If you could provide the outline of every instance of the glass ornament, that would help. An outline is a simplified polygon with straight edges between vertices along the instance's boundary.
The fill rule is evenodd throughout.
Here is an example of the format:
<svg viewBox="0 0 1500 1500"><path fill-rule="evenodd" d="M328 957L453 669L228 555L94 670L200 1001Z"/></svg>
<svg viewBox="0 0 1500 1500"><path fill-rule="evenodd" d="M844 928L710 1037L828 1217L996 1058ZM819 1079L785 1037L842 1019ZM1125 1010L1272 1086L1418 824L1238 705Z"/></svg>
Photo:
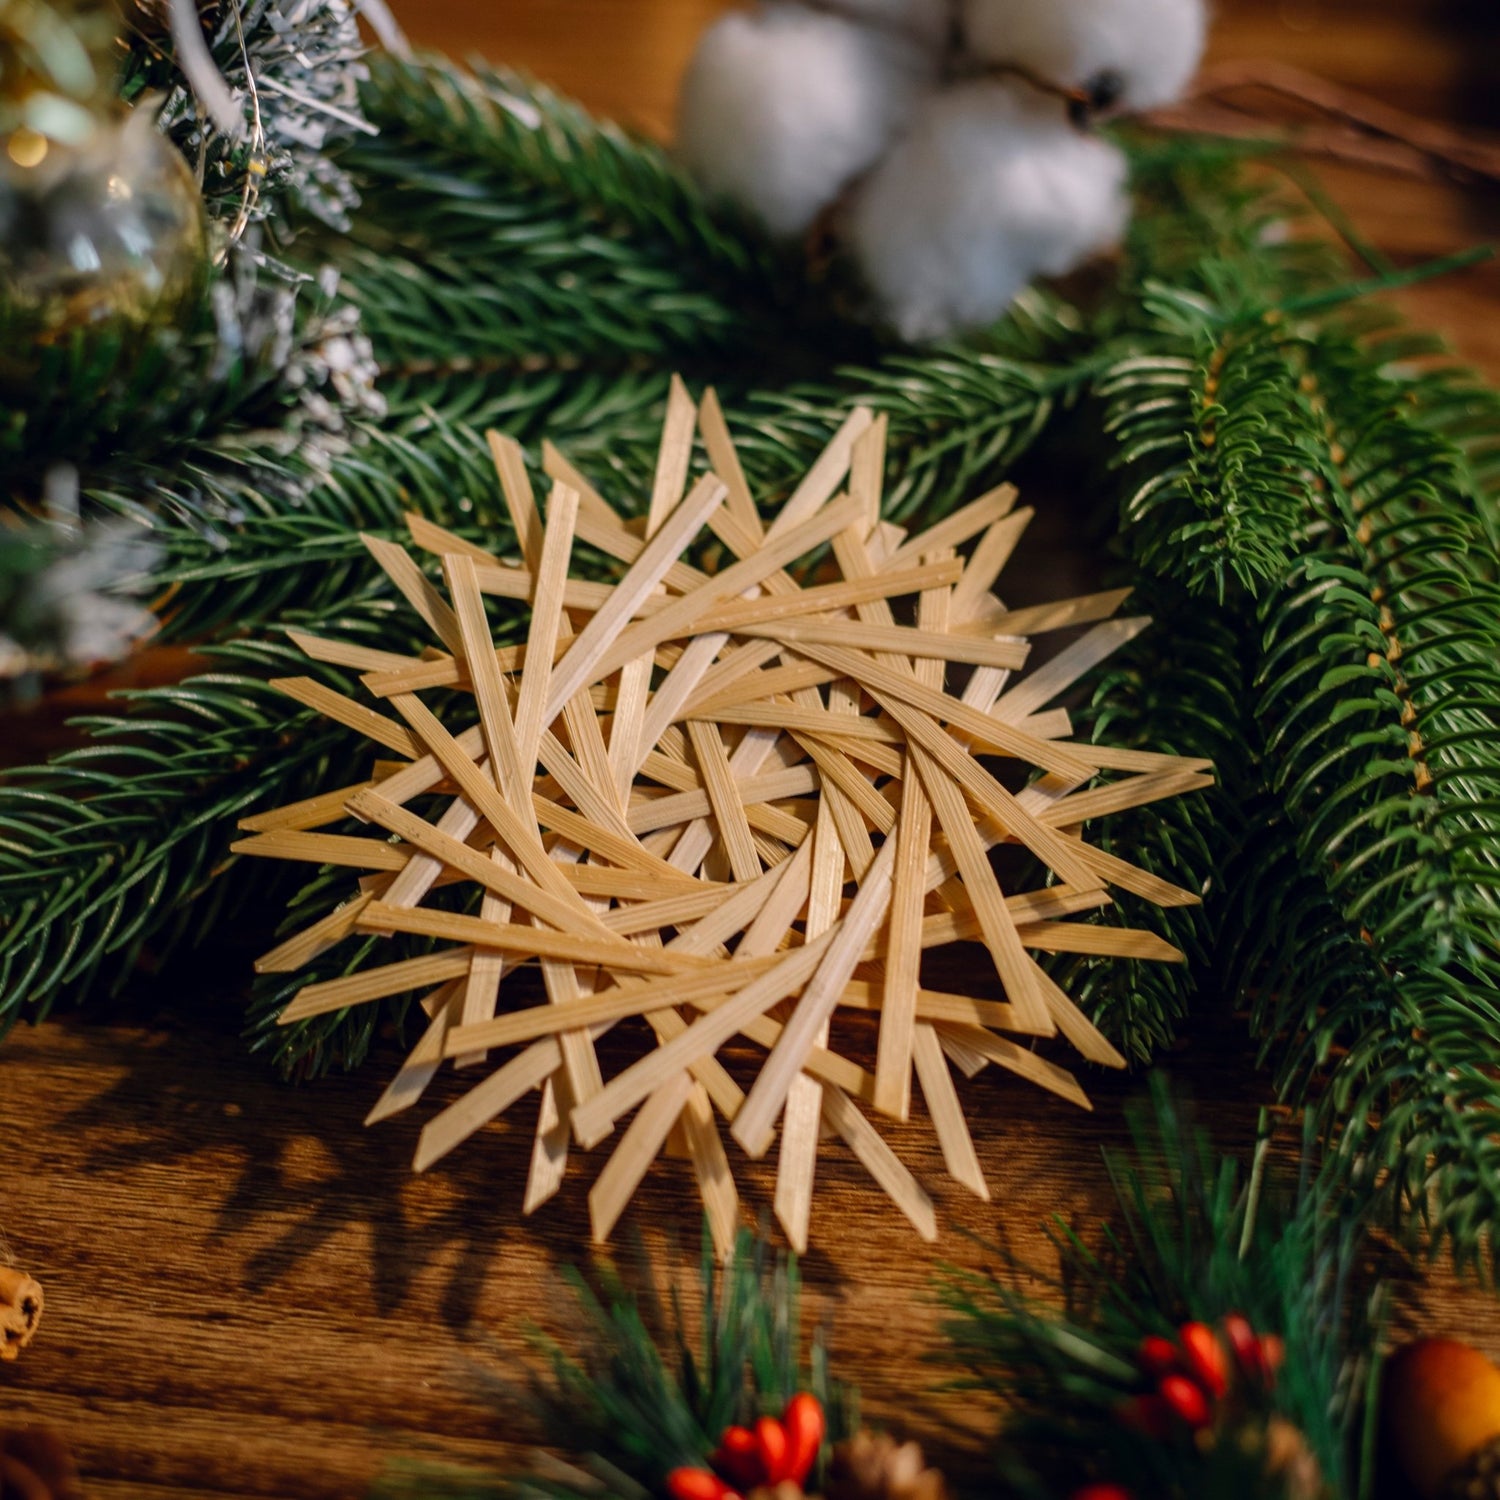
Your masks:
<svg viewBox="0 0 1500 1500"><path fill-rule="evenodd" d="M208 259L201 193L185 163L144 110L100 126L86 143L73 147L22 128L0 142L0 314L10 343L18 333L37 345L64 340L78 330L128 330L170 320L198 293Z"/></svg>

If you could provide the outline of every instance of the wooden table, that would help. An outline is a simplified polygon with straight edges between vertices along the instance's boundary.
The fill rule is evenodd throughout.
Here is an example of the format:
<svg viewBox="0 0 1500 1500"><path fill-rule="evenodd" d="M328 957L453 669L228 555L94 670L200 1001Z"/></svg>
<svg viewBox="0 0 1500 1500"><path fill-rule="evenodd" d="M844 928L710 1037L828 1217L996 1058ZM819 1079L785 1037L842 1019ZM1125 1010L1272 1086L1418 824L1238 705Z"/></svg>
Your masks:
<svg viewBox="0 0 1500 1500"><path fill-rule="evenodd" d="M157 981L143 978L125 1001L16 1033L0 1051L0 1219L17 1261L44 1281L49 1303L38 1341L17 1364L0 1367L0 1420L47 1419L72 1437L95 1497L356 1497L384 1464L415 1457L498 1467L516 1462L535 1435L517 1403L486 1400L475 1363L517 1376L532 1324L566 1336L569 1306L555 1269L587 1251L586 1175L573 1173L562 1195L532 1222L517 1216L531 1129L519 1114L422 1179L407 1171L419 1120L364 1131L360 1122L395 1061L382 1053L363 1074L297 1090L279 1086L236 1036L245 974L259 934L240 932ZM919 1121L888 1133L900 1154L934 1187L945 1235L935 1252L922 1246L847 1157L831 1149L820 1165L808 1275L810 1317L829 1321L837 1370L862 1388L867 1417L923 1437L956 1471L978 1471L995 1415L981 1403L936 1393L934 1288L942 1261L979 1265L984 1251L961 1231L1012 1243L1045 1265L1040 1223L1050 1213L1097 1215L1107 1202L1098 1148L1118 1135L1131 1081L1089 1079L1096 1109L1086 1115L1009 1079L984 1076L965 1088L994 1201L986 1206L944 1183L932 1138ZM521 64L632 124L665 131L675 78L715 0L409 0L398 8L418 40ZM1281 55L1429 113L1463 114L1493 57L1464 30L1462 6L1351 0L1221 3L1218 55ZM1378 180L1341 170L1327 179L1372 236L1400 260L1438 254L1497 230L1494 202L1441 184ZM1200 1016L1173 1069L1206 1101L1226 1144L1247 1140L1266 1087L1247 1067L1243 1024L1230 1014ZM1408 295L1413 316L1449 330L1468 356L1500 374L1500 332L1493 318L1500 273L1488 267ZM677 1223L677 1243L652 1229L646 1241L685 1269L696 1242L688 1169L668 1163L647 1184L626 1226ZM1500 1315L1491 1299L1436 1278L1424 1292L1426 1326L1466 1335L1500 1355ZM59 704L6 732L11 746L55 742ZM1044 527L1025 563L1067 568L1067 537ZM181 657L146 657L114 681L178 673ZM744 1172L747 1199L769 1204L768 1171ZM97 700L100 683L70 693L72 712Z"/></svg>

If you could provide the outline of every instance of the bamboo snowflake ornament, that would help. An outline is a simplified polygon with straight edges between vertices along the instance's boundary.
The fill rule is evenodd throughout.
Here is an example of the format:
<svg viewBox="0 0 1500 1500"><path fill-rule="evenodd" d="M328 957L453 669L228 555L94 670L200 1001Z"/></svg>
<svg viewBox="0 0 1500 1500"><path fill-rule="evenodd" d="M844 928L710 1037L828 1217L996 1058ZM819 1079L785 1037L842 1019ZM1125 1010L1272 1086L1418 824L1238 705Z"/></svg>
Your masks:
<svg viewBox="0 0 1500 1500"><path fill-rule="evenodd" d="M352 934L409 935L431 950L302 988L281 1016L284 1024L419 990L430 1024L373 1112L372 1122L417 1104L445 1061L486 1076L424 1126L415 1165L422 1170L531 1094L540 1093L525 1211L557 1192L571 1151L608 1151L589 1195L595 1236L606 1238L652 1163L668 1146L691 1161L717 1244L728 1253L739 1211L723 1128L751 1158L778 1149L776 1211L793 1245L805 1248L820 1139L837 1135L925 1238L937 1233L932 1200L871 1123L871 1113L907 1119L915 1076L949 1173L982 1197L988 1193L953 1076L997 1066L1086 1107L1077 1079L1031 1049L1031 1039L1058 1034L1090 1062L1119 1067L1124 1060L1034 960L1039 951L1180 962L1181 954L1150 932L1069 920L1108 904L1114 887L1166 906L1196 899L1082 838L1085 821L1210 785L1207 762L1073 742L1057 696L1146 623L1116 617L1123 592L1010 611L990 591L1030 518L1004 486L912 537L880 518L885 422L856 409L769 525L756 508L713 393L698 408L674 382L645 523L627 521L553 449L544 458L553 487L542 519L517 445L490 437L522 557L506 562L415 516L411 543L436 562L441 588L408 549L371 538L369 550L434 636L432 650L410 658L297 633L308 656L361 671L366 703L301 678L279 686L373 742L366 780L246 821L239 852L345 866L365 873L347 904L262 959L261 970L294 971ZM1005 989L1003 1002L923 988L923 954L962 940L983 944ZM1000 844L1022 845L1039 871L1024 890L1003 889L989 855ZM487 598L531 608L525 645L496 648ZM1033 633L1087 626L1044 666L1023 675ZM618 562L614 584L572 576L577 542ZM615 1027L638 1032L647 1050L613 1067ZM990 768L1007 761L1035 769L1022 791ZM712 470L692 480L695 428ZM709 535L720 562L712 572L693 563ZM455 910L454 885L473 892L468 911ZM353 817L367 837L327 831ZM829 553L808 578L796 564Z"/></svg>

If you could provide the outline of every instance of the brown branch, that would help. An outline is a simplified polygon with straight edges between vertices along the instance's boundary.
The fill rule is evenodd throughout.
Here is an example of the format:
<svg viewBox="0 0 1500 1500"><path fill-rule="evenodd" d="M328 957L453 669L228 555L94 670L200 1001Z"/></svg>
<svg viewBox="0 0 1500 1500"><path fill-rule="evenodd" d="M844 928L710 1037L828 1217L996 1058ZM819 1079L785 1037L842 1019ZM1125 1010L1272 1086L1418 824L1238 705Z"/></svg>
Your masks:
<svg viewBox="0 0 1500 1500"><path fill-rule="evenodd" d="M1211 115L1213 132L1241 136L1257 133L1231 123L1237 113L1264 123L1273 117L1221 97L1245 90L1268 92L1345 122L1346 128L1281 122L1289 148L1330 156L1379 169L1432 175L1435 166L1500 181L1500 140L1407 113L1369 96L1287 64L1264 59L1219 64L1200 73L1188 102L1149 117L1153 123L1166 123L1168 128L1205 128L1181 122ZM1413 158L1425 159L1430 165L1418 172Z"/></svg>

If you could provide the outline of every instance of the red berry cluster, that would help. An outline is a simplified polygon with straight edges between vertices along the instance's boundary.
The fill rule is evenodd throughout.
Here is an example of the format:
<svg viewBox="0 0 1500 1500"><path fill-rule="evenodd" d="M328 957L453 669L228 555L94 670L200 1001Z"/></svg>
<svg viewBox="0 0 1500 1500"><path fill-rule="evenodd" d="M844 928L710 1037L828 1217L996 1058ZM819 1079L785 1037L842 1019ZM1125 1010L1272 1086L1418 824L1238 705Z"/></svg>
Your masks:
<svg viewBox="0 0 1500 1500"><path fill-rule="evenodd" d="M1246 1318L1236 1312L1221 1319L1217 1330L1199 1321L1182 1324L1175 1341L1152 1334L1141 1341L1137 1361L1154 1388L1128 1399L1118 1411L1122 1421L1154 1438L1164 1439L1176 1432L1204 1433L1213 1427L1231 1393L1268 1393L1284 1357L1283 1341L1276 1335L1257 1335ZM1075 1490L1070 1500L1136 1500L1130 1491L1117 1484L1102 1481Z"/></svg>
<svg viewBox="0 0 1500 1500"><path fill-rule="evenodd" d="M1201 1322L1187 1322L1179 1328L1176 1342L1154 1334L1143 1339L1137 1353L1141 1368L1154 1383L1153 1391L1131 1398L1121 1410L1121 1419L1160 1439L1183 1427L1196 1433L1214 1425L1219 1407L1237 1381L1249 1391L1267 1391L1272 1387L1283 1356L1283 1343L1277 1335L1257 1335L1246 1318L1237 1313L1225 1316L1216 1330Z"/></svg>
<svg viewBox="0 0 1500 1500"><path fill-rule="evenodd" d="M743 1493L788 1482L801 1487L815 1464L826 1430L825 1416L817 1398L803 1392L791 1398L780 1420L763 1417L751 1428L736 1426L726 1430L711 1461L714 1469L682 1467L672 1471L665 1480L671 1500L740 1500Z"/></svg>

